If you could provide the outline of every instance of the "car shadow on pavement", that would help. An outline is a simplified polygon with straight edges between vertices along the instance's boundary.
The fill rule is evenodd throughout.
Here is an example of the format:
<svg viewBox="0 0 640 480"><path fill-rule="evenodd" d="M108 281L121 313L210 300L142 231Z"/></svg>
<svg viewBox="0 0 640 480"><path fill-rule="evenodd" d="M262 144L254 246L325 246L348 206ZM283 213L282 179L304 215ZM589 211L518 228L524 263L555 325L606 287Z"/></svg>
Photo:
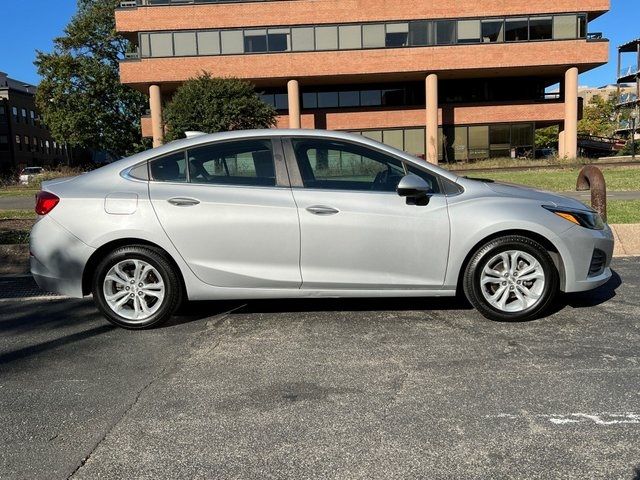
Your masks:
<svg viewBox="0 0 640 480"><path fill-rule="evenodd" d="M617 272L613 271L612 276L607 283L596 289L589 291L576 293L564 294L560 295L556 303L561 309L567 306L574 308L584 308L593 307L604 303L610 300L616 296L616 291L623 283L621 278Z"/></svg>
<svg viewBox="0 0 640 480"><path fill-rule="evenodd" d="M374 311L417 311L440 310L468 310L472 308L465 299L455 297L447 298L415 298L411 297L401 298L346 298L342 299L328 298L284 299L255 300L232 302L190 302L183 307L182 312L183 317L177 318L180 323L197 320L205 315L210 317L224 313L238 313L242 314L255 313L302 312ZM173 319L167 326L173 325Z"/></svg>

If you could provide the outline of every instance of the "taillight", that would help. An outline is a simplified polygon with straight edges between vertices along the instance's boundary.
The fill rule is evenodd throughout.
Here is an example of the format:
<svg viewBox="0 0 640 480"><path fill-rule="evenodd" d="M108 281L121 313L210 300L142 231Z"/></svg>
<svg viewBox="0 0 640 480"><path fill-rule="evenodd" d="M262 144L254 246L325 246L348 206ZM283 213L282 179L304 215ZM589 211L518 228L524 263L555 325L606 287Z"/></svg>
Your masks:
<svg viewBox="0 0 640 480"><path fill-rule="evenodd" d="M59 197L49 192L43 191L39 191L36 195L36 201L35 212L39 215L45 215L49 213L60 201Z"/></svg>

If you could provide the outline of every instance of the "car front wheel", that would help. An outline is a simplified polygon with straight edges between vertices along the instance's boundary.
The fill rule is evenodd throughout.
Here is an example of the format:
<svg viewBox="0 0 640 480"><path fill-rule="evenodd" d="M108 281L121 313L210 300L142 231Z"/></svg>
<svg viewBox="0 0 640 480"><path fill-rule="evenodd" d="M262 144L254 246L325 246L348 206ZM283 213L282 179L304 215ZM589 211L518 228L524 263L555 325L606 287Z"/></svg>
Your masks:
<svg viewBox="0 0 640 480"><path fill-rule="evenodd" d="M539 243L529 238L518 235L495 238L484 245L474 254L465 271L463 281L464 291L467 298L482 315L492 320L503 321L522 321L536 318L549 308L558 290L558 273L551 257L546 249Z"/></svg>
<svg viewBox="0 0 640 480"><path fill-rule="evenodd" d="M181 288L176 272L161 252L147 246L129 246L119 248L108 254L96 269L93 281L93 294L97 307L110 322L118 326L129 329L141 329L157 326L166 321L175 311L181 300Z"/></svg>

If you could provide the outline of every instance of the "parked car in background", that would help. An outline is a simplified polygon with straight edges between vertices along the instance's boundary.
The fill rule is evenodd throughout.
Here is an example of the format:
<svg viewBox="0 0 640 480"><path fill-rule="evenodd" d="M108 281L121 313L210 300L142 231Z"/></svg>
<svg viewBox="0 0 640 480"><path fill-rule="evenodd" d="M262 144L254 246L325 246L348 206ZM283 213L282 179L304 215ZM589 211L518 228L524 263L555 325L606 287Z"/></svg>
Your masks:
<svg viewBox="0 0 640 480"><path fill-rule="evenodd" d="M31 271L40 287L74 297L92 294L98 308L113 324L132 329L151 327L168 319L183 300L319 297L439 297L462 294L487 318L503 321L530 320L547 310L557 292L587 291L605 283L613 275L609 268L614 244L612 232L597 213L576 200L526 188L461 177L388 146L357 135L335 132L304 130L259 130L203 135L176 141L74 178L44 182L35 207L39 217L30 235Z"/></svg>
<svg viewBox="0 0 640 480"><path fill-rule="evenodd" d="M40 167L26 167L20 172L19 179L19 183L22 185L27 185L32 182L33 182L35 178L39 175L44 174L45 172L44 168Z"/></svg>

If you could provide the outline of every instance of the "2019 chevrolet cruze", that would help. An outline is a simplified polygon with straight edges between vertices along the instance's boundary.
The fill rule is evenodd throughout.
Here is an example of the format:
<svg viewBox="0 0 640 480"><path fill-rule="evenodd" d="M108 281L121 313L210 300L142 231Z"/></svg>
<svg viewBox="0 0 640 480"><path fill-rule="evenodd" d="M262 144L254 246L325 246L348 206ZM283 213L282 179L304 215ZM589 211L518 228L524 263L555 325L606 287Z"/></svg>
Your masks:
<svg viewBox="0 0 640 480"><path fill-rule="evenodd" d="M31 234L31 272L41 288L78 298L92 293L98 308L112 324L134 329L155 326L168 319L183 300L242 299L306 297L413 297L452 296L461 291L484 316L497 320L522 320L541 315L558 291L571 292L590 290L606 282L611 277L612 233L597 213L575 200L531 189L460 177L393 148L359 136L338 132L295 130L261 130L194 136L127 158L78 177L45 182L37 198L38 219Z"/></svg>

